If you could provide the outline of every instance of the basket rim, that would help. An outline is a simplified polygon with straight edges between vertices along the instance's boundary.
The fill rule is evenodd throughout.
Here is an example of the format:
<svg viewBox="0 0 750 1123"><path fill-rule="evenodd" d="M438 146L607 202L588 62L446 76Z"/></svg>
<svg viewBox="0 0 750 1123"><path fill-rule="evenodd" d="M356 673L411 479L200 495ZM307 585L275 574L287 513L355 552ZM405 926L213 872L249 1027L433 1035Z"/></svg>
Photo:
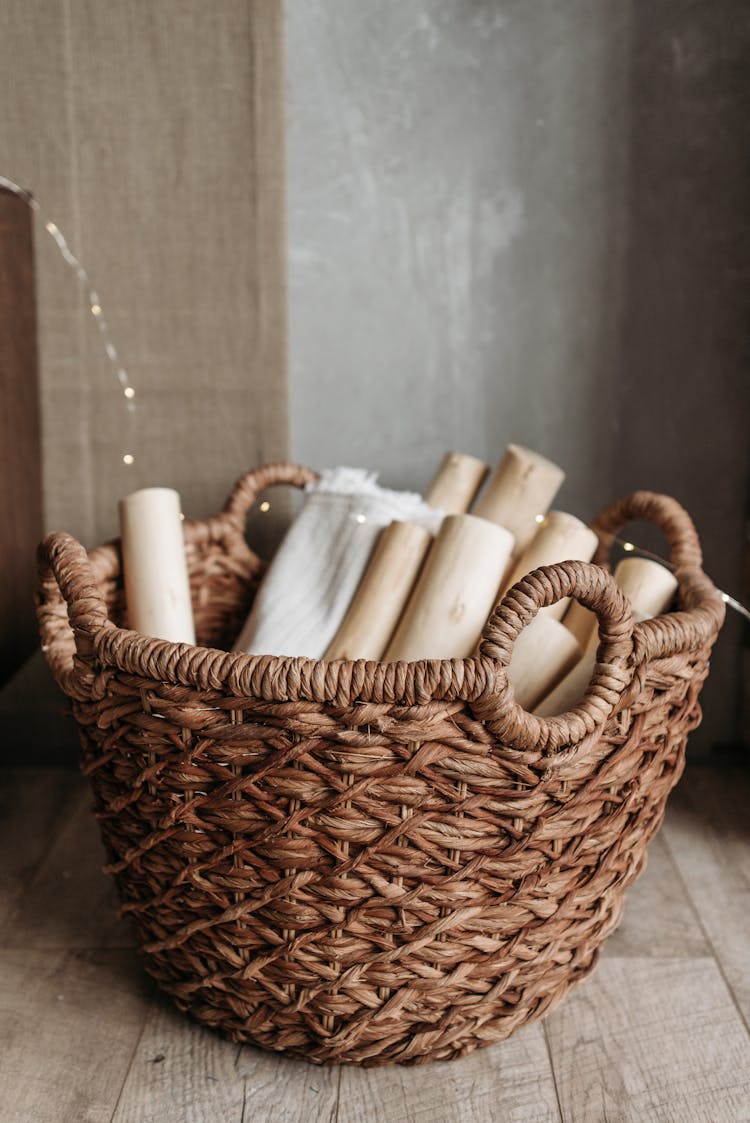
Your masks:
<svg viewBox="0 0 750 1123"><path fill-rule="evenodd" d="M98 582L120 575L118 539L87 552L72 536L59 532L47 536L40 547L40 579L37 601L43 648L57 682L71 697L89 698L94 680L108 669L203 694L226 694L267 703L314 703L348 708L359 703L425 707L464 702L489 721L498 736L527 748L556 749L582 739L600 728L627 694L640 664L712 645L723 620L726 607L714 585L701 568L699 542L691 519L674 499L640 491L605 508L592 523L602 542L595 563L567 562L541 568L523 578L508 592L487 623L479 655L463 659L389 663L361 659L329 661L299 657L247 654L150 638L118 626L107 616ZM571 595L599 615L601 644L596 672L582 701L568 713L540 719L517 706L506 672L514 640L539 609ZM633 625L629 606L609 572L608 551L619 523L645 517L663 527L671 544L681 610ZM250 567L262 565L243 539L247 509L262 488L280 482L303 486L316 474L295 465L269 465L238 480L223 513L208 519L185 521L187 542L211 538L245 554ZM60 602L67 604L68 621L60 621Z"/></svg>

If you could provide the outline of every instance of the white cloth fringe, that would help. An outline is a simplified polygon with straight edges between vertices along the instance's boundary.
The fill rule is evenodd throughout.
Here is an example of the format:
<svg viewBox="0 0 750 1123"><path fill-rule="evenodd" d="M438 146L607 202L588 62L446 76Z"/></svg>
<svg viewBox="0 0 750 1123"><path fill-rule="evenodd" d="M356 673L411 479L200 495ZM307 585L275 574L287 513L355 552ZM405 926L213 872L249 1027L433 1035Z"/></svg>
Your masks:
<svg viewBox="0 0 750 1123"><path fill-rule="evenodd" d="M358 586L381 529L394 520L416 522L436 534L443 515L427 505L419 494L382 489L377 483L377 474L361 469L342 467L325 470L318 481L307 485L303 507L286 534L263 579L250 614L232 650L240 652L321 658L338 630Z"/></svg>

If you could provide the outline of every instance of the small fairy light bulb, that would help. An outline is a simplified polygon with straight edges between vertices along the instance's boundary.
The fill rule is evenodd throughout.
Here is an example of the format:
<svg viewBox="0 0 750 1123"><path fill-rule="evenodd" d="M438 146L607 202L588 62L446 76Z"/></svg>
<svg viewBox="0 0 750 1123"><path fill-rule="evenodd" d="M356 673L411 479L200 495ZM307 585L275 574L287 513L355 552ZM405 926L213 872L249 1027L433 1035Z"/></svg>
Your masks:
<svg viewBox="0 0 750 1123"><path fill-rule="evenodd" d="M130 453L123 454L123 463L128 466L132 465L135 461L135 457Z"/></svg>
<svg viewBox="0 0 750 1123"><path fill-rule="evenodd" d="M101 315L102 310L100 305L97 303L93 303L91 306L91 311L93 315L97 317Z"/></svg>
<svg viewBox="0 0 750 1123"><path fill-rule="evenodd" d="M46 223L46 227L47 232L54 236L58 231L56 224L50 221Z"/></svg>
<svg viewBox="0 0 750 1123"><path fill-rule="evenodd" d="M631 542L623 542L622 545L624 551L628 552L632 552L636 549L635 545Z"/></svg>
<svg viewBox="0 0 750 1123"><path fill-rule="evenodd" d="M546 516L543 514L537 514L535 517L535 521L537 524L541 524L545 522Z"/></svg>
<svg viewBox="0 0 750 1123"><path fill-rule="evenodd" d="M366 523L366 517L363 513L356 514L356 521L359 525Z"/></svg>
<svg viewBox="0 0 750 1123"><path fill-rule="evenodd" d="M270 501L262 501L259 506L259 510L264 513L267 513L270 509Z"/></svg>
<svg viewBox="0 0 750 1123"><path fill-rule="evenodd" d="M131 386L127 385L124 389L123 393L126 399L132 400L135 396L135 389Z"/></svg>

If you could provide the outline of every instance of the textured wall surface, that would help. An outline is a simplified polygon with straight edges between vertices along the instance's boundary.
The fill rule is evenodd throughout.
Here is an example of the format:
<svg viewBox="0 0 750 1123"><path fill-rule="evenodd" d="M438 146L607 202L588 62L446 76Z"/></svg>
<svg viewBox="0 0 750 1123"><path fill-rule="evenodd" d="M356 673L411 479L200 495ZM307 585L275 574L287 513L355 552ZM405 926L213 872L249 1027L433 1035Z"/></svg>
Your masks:
<svg viewBox="0 0 750 1123"><path fill-rule="evenodd" d="M216 509L236 476L254 463L286 454L285 301L283 282L283 99L281 6L274 0L224 0L212 6L193 0L128 0L111 6L80 0L7 0L0 13L0 171L30 189L63 232L92 275L115 342L138 394L134 430L129 432L123 398L79 286L42 229L37 231L46 526L67 529L91 544L116 531L116 498L135 487L159 483L181 489L186 512L198 515ZM130 470L121 463L125 450L137 457Z"/></svg>
<svg viewBox="0 0 750 1123"><path fill-rule="evenodd" d="M569 502L592 503L609 496L617 424L614 407L626 213L629 6L611 3L381 2L354 6L339 0L308 0L288 6L288 68L291 90L288 121L293 448L297 456L316 461L363 459L394 483L424 485L447 445L497 461L508 439L529 443L568 464Z"/></svg>
<svg viewBox="0 0 750 1123"><path fill-rule="evenodd" d="M747 473L748 382L743 364L749 233L747 154L750 82L742 70L750 39L750 21L744 0L647 2L643 0L378 0L357 6L342 0L296 0L287 10L292 447L295 457L312 463L355 462L381 468L385 482L422 487L447 446L473 452L495 462L510 439L530 444L568 467L560 504L588 518L603 503L638 486L671 492L693 512L704 541L708 570L724 588L738 589ZM695 745L736 737L739 625L734 619L723 634L706 694L706 724Z"/></svg>

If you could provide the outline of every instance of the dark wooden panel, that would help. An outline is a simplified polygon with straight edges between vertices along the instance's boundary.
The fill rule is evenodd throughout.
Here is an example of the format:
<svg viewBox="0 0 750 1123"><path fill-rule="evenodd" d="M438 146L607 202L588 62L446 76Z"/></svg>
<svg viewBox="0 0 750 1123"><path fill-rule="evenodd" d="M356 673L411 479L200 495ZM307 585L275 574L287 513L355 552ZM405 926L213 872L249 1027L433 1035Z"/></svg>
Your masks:
<svg viewBox="0 0 750 1123"><path fill-rule="evenodd" d="M42 521L36 318L34 278L32 215L27 204L9 192L0 190L0 682L5 681L36 645L36 628L32 602L35 576L34 552L41 535Z"/></svg>

